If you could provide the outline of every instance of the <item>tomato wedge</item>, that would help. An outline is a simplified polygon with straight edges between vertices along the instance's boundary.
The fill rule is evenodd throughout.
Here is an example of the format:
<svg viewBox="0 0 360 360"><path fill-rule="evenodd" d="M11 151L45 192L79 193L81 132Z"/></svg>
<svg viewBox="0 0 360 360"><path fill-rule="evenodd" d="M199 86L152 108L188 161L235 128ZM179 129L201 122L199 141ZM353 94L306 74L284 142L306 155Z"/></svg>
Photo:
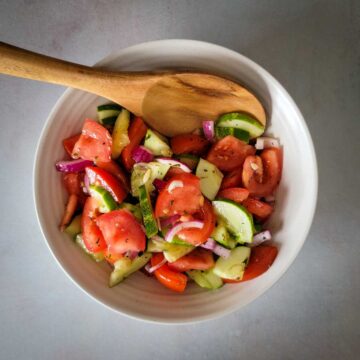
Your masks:
<svg viewBox="0 0 360 360"><path fill-rule="evenodd" d="M213 231L215 227L216 221L216 217L211 203L206 199L203 206L200 211L199 215L200 219L205 223L202 229L191 228L180 231L177 235L180 239L189 243L195 246L205 243L210 236Z"/></svg>
<svg viewBox="0 0 360 360"><path fill-rule="evenodd" d="M82 134L77 134L73 136L63 140L63 146L65 150L68 154L70 156L72 156L72 152L74 148L75 144L79 139L81 135Z"/></svg>
<svg viewBox="0 0 360 360"><path fill-rule="evenodd" d="M232 136L226 136L213 145L210 150L207 156L206 160L212 163L218 167L222 171L231 171L241 167L244 161L247 156L255 154L255 148L236 138Z"/></svg>
<svg viewBox="0 0 360 360"><path fill-rule="evenodd" d="M109 161L111 162L101 162L97 161L96 164L99 167L105 170L116 177L119 181L120 180L126 191L129 192L130 190L130 185L128 177L118 164L113 160Z"/></svg>
<svg viewBox="0 0 360 360"><path fill-rule="evenodd" d="M112 252L107 248L108 249L104 250L104 254L105 260L109 263L113 265L113 264L124 256L123 254L119 254Z"/></svg>
<svg viewBox="0 0 360 360"><path fill-rule="evenodd" d="M263 221L265 220L272 214L273 210L273 206L271 206L271 205L256 199L250 198L246 198L248 199L244 200L243 204L249 212L253 214L258 220Z"/></svg>
<svg viewBox="0 0 360 360"><path fill-rule="evenodd" d="M185 174L187 173L178 167L173 166L172 168L171 166L169 170L168 170L164 179L167 180L168 180L177 175L181 174Z"/></svg>
<svg viewBox="0 0 360 360"><path fill-rule="evenodd" d="M108 246L108 250L112 253L118 254L122 254L128 251L144 251L146 244L145 234L136 218L127 210L123 209L116 210L103 214L96 218L96 224L100 229Z"/></svg>
<svg viewBox="0 0 360 360"><path fill-rule="evenodd" d="M67 191L70 195L76 195L81 196L79 195L83 194L82 187L81 183L82 183L84 175L80 173L67 173L63 175L63 182Z"/></svg>
<svg viewBox="0 0 360 360"><path fill-rule="evenodd" d="M88 166L85 170L91 184L93 184L101 186L111 193L116 202L120 203L124 200L127 194L122 184L115 177L105 170L98 167L92 166Z"/></svg>
<svg viewBox="0 0 360 360"><path fill-rule="evenodd" d="M133 121L132 121L128 130L128 134L130 142L121 152L121 159L124 166L130 172L135 162L132 157L132 153L135 147L139 145L145 136L147 131L147 127L141 117L135 117Z"/></svg>
<svg viewBox="0 0 360 360"><path fill-rule="evenodd" d="M168 266L172 269L180 272L184 272L190 270L206 270L212 268L215 264L212 252L208 250L201 248L196 248L190 253L171 263L168 263Z"/></svg>
<svg viewBox="0 0 360 360"><path fill-rule="evenodd" d="M241 187L242 185L242 167L240 167L236 169L225 175L222 181L220 189L222 190L224 189L236 187Z"/></svg>
<svg viewBox="0 0 360 360"><path fill-rule="evenodd" d="M234 201L238 203L241 203L248 198L249 194L249 190L242 188L229 188L222 190L218 193L217 197L219 198L223 198L228 199Z"/></svg>
<svg viewBox="0 0 360 360"><path fill-rule="evenodd" d="M278 254L278 250L275 246L269 245L259 245L259 246L252 248L249 263L246 268L243 278L240 281L223 279L224 282L231 283L242 282L250 280L255 278L261 275L267 271L273 263Z"/></svg>
<svg viewBox="0 0 360 360"><path fill-rule="evenodd" d="M178 135L170 139L172 151L176 154L190 154L201 155L207 150L209 143L207 140L199 135L193 134L185 134L181 135Z"/></svg>
<svg viewBox="0 0 360 360"><path fill-rule="evenodd" d="M82 215L81 222L81 227L84 244L89 251L95 253L104 250L106 247L106 243L102 234L99 228L95 222L96 217L99 213L98 212L98 204L97 200L91 197L88 197L85 203Z"/></svg>
<svg viewBox="0 0 360 360"><path fill-rule="evenodd" d="M158 269L154 271L155 276L160 283L166 287L176 292L183 292L186 287L188 279L186 275L175 271L170 268L168 264L164 264ZM153 266L157 265L165 259L162 253L154 253L151 259L151 265Z"/></svg>
<svg viewBox="0 0 360 360"><path fill-rule="evenodd" d="M166 217L178 214L183 215L196 213L201 209L204 199L200 190L200 179L192 174L184 173L173 176L170 180L168 180L164 188L159 193L159 195L156 201L155 212L155 217ZM183 186L172 188L174 181Z"/></svg>
<svg viewBox="0 0 360 360"><path fill-rule="evenodd" d="M86 119L84 123L81 135L79 139L75 144L71 156L75 159L80 158L93 161L100 161L107 162L111 160L111 153L112 139L110 134L107 129L95 121L90 119Z"/></svg>
<svg viewBox="0 0 360 360"><path fill-rule="evenodd" d="M251 195L261 197L269 196L275 191L281 179L282 167L282 150L278 148L268 148L263 150L260 156L248 156L245 161L243 167L243 174L242 176L243 184L249 191ZM262 166L258 166L260 161Z"/></svg>

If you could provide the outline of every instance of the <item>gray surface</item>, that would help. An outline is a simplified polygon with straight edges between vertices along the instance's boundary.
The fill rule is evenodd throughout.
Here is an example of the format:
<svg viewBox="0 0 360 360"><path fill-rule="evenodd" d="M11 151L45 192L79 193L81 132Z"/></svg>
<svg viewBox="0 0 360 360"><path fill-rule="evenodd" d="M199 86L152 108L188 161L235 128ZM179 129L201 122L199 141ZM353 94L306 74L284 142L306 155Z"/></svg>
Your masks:
<svg viewBox="0 0 360 360"><path fill-rule="evenodd" d="M185 327L169 327L150 325L116 315L93 301L72 284L53 260L43 240L35 218L32 195L32 167L36 143L46 117L64 88L0 76L0 106L1 110L0 155L1 164L0 185L2 202L0 256L0 359L145 359L352 359L359 358L360 319L359 304L360 297L359 204L360 69L359 64L360 7L357 1L81 1L13 1L1 0L0 5L0 38L4 41L82 63L92 64L113 50L144 41L167 38L193 38L217 43L241 52L266 68L289 90L305 116L315 143L320 171L319 200L315 220L306 244L292 267L280 281L262 297L242 310L223 319Z"/></svg>

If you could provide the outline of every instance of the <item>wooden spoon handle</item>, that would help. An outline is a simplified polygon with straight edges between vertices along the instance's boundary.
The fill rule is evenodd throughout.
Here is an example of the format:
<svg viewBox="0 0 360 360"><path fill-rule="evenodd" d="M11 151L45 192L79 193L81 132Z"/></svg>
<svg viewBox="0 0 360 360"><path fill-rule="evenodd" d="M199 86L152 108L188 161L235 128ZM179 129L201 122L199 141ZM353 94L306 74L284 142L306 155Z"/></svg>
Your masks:
<svg viewBox="0 0 360 360"><path fill-rule="evenodd" d="M144 94L151 85L156 82L159 77L148 73L126 73L105 71L69 62L33 52L0 42L0 73L25 78L63 85L87 91L102 96L119 103L137 114L141 115L141 104Z"/></svg>

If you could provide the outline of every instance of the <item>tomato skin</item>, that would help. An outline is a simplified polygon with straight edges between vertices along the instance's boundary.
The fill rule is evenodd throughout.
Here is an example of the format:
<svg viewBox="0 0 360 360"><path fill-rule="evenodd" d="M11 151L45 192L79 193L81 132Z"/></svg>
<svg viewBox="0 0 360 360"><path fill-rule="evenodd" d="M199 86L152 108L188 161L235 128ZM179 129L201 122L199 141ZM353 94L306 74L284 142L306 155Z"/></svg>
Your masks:
<svg viewBox="0 0 360 360"><path fill-rule="evenodd" d="M85 203L82 215L81 222L81 227L84 244L89 251L94 253L99 252L105 249L107 245L101 232L95 221L96 217L99 213L98 212L98 203L96 199L88 197Z"/></svg>
<svg viewBox="0 0 360 360"><path fill-rule="evenodd" d="M155 216L158 218L171 216L177 214L192 214L198 212L201 208L204 198L201 193L200 188L200 179L192 174L184 173L173 176L170 180L168 180L165 186L159 193L159 195L156 201L155 212ZM180 181L183 183L183 187L178 187L169 192L169 186L174 181Z"/></svg>
<svg viewBox="0 0 360 360"><path fill-rule="evenodd" d="M222 190L218 193L217 197L219 198L223 198L228 199L234 201L238 203L241 203L248 198L250 192L246 189L238 187L233 187L235 188L230 188Z"/></svg>
<svg viewBox="0 0 360 360"><path fill-rule="evenodd" d="M86 119L84 123L81 135L79 139L75 144L71 156L75 159L80 158L93 161L100 161L107 162L111 160L111 153L112 139L108 130L101 125L95 121L90 119Z"/></svg>
<svg viewBox="0 0 360 360"><path fill-rule="evenodd" d="M268 148L263 150L259 157L257 156L248 156L245 161L243 167L243 173L242 178L244 186L249 190L251 196L263 197L271 195L276 189L280 181L282 172L282 150L278 148ZM260 161L262 162L262 167L259 168L261 174L251 166L254 162L257 163Z"/></svg>
<svg viewBox="0 0 360 360"><path fill-rule="evenodd" d="M184 134L182 135L178 135L173 137L170 141L173 152L178 155L181 154L189 154L200 155L204 153L207 149L210 143L206 139L199 135L195 134Z"/></svg>
<svg viewBox="0 0 360 360"><path fill-rule="evenodd" d="M125 198L127 194L123 186L115 177L105 170L98 167L92 166L84 168L91 184L96 184L101 186L111 193L114 199L120 204Z"/></svg>
<svg viewBox="0 0 360 360"><path fill-rule="evenodd" d="M80 196L83 193L81 184L83 180L83 174L79 173L65 173L63 176L63 182L67 191L70 195L76 195Z"/></svg>
<svg viewBox="0 0 360 360"><path fill-rule="evenodd" d="M242 167L240 167L236 169L231 171L231 172L224 176L224 177L221 184L220 190L227 189L227 188L240 187L242 186Z"/></svg>
<svg viewBox="0 0 360 360"><path fill-rule="evenodd" d="M96 164L99 167L105 170L114 176L119 180L120 180L126 191L129 192L130 190L130 185L128 177L118 164L113 160L109 161L111 162L101 162L97 161Z"/></svg>
<svg viewBox="0 0 360 360"><path fill-rule="evenodd" d="M141 227L141 226L132 214L128 211L124 209L116 210L103 214L96 218L96 223L103 235L109 251L116 254L122 254L128 251L144 251L146 246L146 241L144 232Z"/></svg>
<svg viewBox="0 0 360 360"><path fill-rule="evenodd" d="M221 139L212 146L206 158L206 160L212 163L218 167L222 171L231 171L241 167L244 161L247 156L255 154L255 148L236 138L230 135Z"/></svg>
<svg viewBox="0 0 360 360"><path fill-rule="evenodd" d="M147 131L147 127L141 117L135 117L131 123L129 127L128 134L130 142L122 151L120 157L121 155L121 160L123 164L127 171L131 171L131 169L135 163L132 157L132 153L135 147L137 147L145 136Z"/></svg>
<svg viewBox="0 0 360 360"><path fill-rule="evenodd" d="M248 211L255 216L258 220L263 221L265 220L272 214L273 210L273 206L271 206L271 205L256 199L250 198L246 198L248 199L244 200L243 204Z"/></svg>
<svg viewBox="0 0 360 360"><path fill-rule="evenodd" d="M246 268L242 280L238 281L235 280L223 279L224 282L229 283L234 283L247 281L257 277L261 275L267 271L273 263L278 254L278 250L275 246L269 245L259 245L259 246L252 248L249 263Z"/></svg>
<svg viewBox="0 0 360 360"><path fill-rule="evenodd" d="M70 137L63 140L63 146L65 150L69 156L72 156L72 152L74 148L75 144L79 139L81 135L82 134L77 134L75 135Z"/></svg>
<svg viewBox="0 0 360 360"><path fill-rule="evenodd" d="M206 270L212 268L215 264L212 252L208 250L201 248L195 248L192 252L171 263L168 263L168 266L172 269L176 271L183 272L190 270Z"/></svg>
<svg viewBox="0 0 360 360"><path fill-rule="evenodd" d="M215 227L216 221L216 217L211 203L206 199L203 206L200 211L200 216L204 224L203 229L186 229L181 231L177 234L180 239L189 243L195 246L205 243L210 236L213 231Z"/></svg>
<svg viewBox="0 0 360 360"><path fill-rule="evenodd" d="M164 264L158 269L154 272L155 276L160 283L166 287L176 292L180 292L180 293L184 291L186 287L188 279L186 275L175 271L170 268L168 264ZM154 266L158 264L163 261L164 257L162 253L154 253L151 259L151 265Z"/></svg>
<svg viewBox="0 0 360 360"><path fill-rule="evenodd" d="M164 179L167 180L168 180L177 175L182 174L186 174L186 172L185 172L181 169L177 167L170 167L170 169L168 170Z"/></svg>

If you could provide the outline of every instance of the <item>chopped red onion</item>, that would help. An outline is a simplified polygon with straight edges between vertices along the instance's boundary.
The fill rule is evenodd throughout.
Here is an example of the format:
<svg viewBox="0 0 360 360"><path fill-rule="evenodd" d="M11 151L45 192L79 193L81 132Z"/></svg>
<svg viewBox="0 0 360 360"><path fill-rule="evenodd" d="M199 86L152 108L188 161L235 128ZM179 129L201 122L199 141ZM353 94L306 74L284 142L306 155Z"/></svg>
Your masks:
<svg viewBox="0 0 360 360"><path fill-rule="evenodd" d="M158 157L160 158L156 158L155 161L161 163L170 165L172 167L177 167L187 173L191 173L191 169L188 166L181 162L173 159L172 158Z"/></svg>
<svg viewBox="0 0 360 360"><path fill-rule="evenodd" d="M148 269L148 271L150 274L154 272L160 268L165 264L167 263L167 261L165 257L161 262L156 265L153 266Z"/></svg>
<svg viewBox="0 0 360 360"><path fill-rule="evenodd" d="M161 220L161 228L164 228L170 225L172 226L176 223L177 223L181 216L177 214Z"/></svg>
<svg viewBox="0 0 360 360"><path fill-rule="evenodd" d="M271 147L276 147L277 149L280 145L278 140L270 137L258 137L256 140L255 148L258 150L260 150Z"/></svg>
<svg viewBox="0 0 360 360"><path fill-rule="evenodd" d="M161 191L164 187L165 189L166 183L166 181L158 179L155 179L153 182L154 187L155 185L156 190Z"/></svg>
<svg viewBox="0 0 360 360"><path fill-rule="evenodd" d="M144 267L147 272L149 272L150 268L151 270L151 265L149 261L145 266L146 267Z"/></svg>
<svg viewBox="0 0 360 360"><path fill-rule="evenodd" d="M215 134L214 125L214 121L206 120L207 121L203 121L203 130L205 138L210 141L214 141Z"/></svg>
<svg viewBox="0 0 360 360"><path fill-rule="evenodd" d="M228 258L230 255L231 251L228 249L220 245L216 244L215 248L213 250L214 253L219 256L224 258Z"/></svg>
<svg viewBox="0 0 360 360"><path fill-rule="evenodd" d="M202 229L204 225L205 224L201 221L188 221L190 222L185 222L176 224L172 229L171 228L167 234L166 233L165 239L167 242L171 242L175 235L179 232L185 229L192 228Z"/></svg>
<svg viewBox="0 0 360 360"><path fill-rule="evenodd" d="M201 247L212 251L216 246L216 241L211 238L209 238L206 242L200 245Z"/></svg>
<svg viewBox="0 0 360 360"><path fill-rule="evenodd" d="M85 172L84 179L84 183L83 192L87 194L90 194L90 181L88 176Z"/></svg>
<svg viewBox="0 0 360 360"><path fill-rule="evenodd" d="M209 238L205 243L200 245L203 248L210 250L216 254L217 255L226 258L230 255L230 250L220 245L214 240L211 238Z"/></svg>
<svg viewBox="0 0 360 360"><path fill-rule="evenodd" d="M62 172L67 173L72 172L74 173L83 171L87 166L92 166L93 162L89 160L79 159L75 160L65 161L58 161L55 166L56 166L56 170Z"/></svg>
<svg viewBox="0 0 360 360"><path fill-rule="evenodd" d="M255 247L266 241L268 241L272 239L272 236L270 231L268 229L257 234L253 237L253 242L251 243L251 247Z"/></svg>
<svg viewBox="0 0 360 360"><path fill-rule="evenodd" d="M147 163L152 161L154 156L150 150L143 146L138 146L133 150L132 155L133 160L137 163L142 162Z"/></svg>

